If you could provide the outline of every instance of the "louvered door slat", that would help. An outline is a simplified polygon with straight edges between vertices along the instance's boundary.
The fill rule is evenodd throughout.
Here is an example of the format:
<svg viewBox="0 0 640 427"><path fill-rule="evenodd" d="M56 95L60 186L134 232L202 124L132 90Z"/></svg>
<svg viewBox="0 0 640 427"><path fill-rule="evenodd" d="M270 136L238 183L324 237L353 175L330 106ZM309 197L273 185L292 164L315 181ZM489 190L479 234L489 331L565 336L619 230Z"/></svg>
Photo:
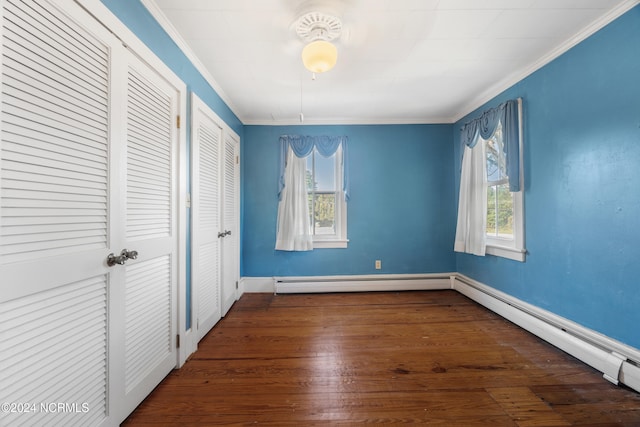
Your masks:
<svg viewBox="0 0 640 427"><path fill-rule="evenodd" d="M94 230L100 227L100 224L95 222L79 222L81 223L71 222L72 223L51 225L45 224L44 225L32 224L28 226L21 226L7 227L5 236L19 235L31 232L34 233L63 232L65 233L83 230ZM82 219L86 221L86 217Z"/></svg>
<svg viewBox="0 0 640 427"><path fill-rule="evenodd" d="M13 96L14 92L9 88L4 85L3 92L5 106L14 108L14 111L7 111L8 114L20 115L36 123L44 123L49 126L60 129L75 129L77 132L86 134L90 138L101 137L106 137L107 134L104 129L98 128L95 123L85 123L80 114L67 111L61 111L53 99L34 99L27 94L21 99Z"/></svg>
<svg viewBox="0 0 640 427"><path fill-rule="evenodd" d="M167 160L171 158L171 154L168 152L164 152L158 149L154 143L153 135L145 134L141 134L139 129L133 127L130 131L130 138L135 139L136 141L136 148L140 154L144 154L151 158L154 158L159 156Z"/></svg>
<svg viewBox="0 0 640 427"><path fill-rule="evenodd" d="M199 128L200 136L200 225L202 229L212 229L216 231L220 228L219 215L220 204L219 203L220 192L219 183L219 169L218 165L219 161L221 129L213 126L208 127L203 125Z"/></svg>
<svg viewBox="0 0 640 427"><path fill-rule="evenodd" d="M132 193L136 193L132 197L137 197L137 194L144 193L154 194L163 197L169 197L170 192L163 188L162 186L158 185L158 181L149 177L144 173L144 169L142 168L137 170L133 170L128 173L128 178L130 178L130 182L129 187L133 190ZM165 178L164 183L168 182Z"/></svg>
<svg viewBox="0 0 640 427"><path fill-rule="evenodd" d="M108 79L107 74L90 70L82 70L79 74L77 70L88 64L84 61L76 62L74 58L62 56L56 52L49 50L29 33L25 33L21 27L13 26L9 23L4 34L5 52L21 55L19 59L15 59L12 63L37 70L41 69L45 71L49 77L60 82L62 86L71 89L88 97L99 101L101 92L106 88ZM106 61L106 55L102 58L97 56L96 60ZM70 82L77 82L76 87Z"/></svg>
<svg viewBox="0 0 640 427"><path fill-rule="evenodd" d="M35 52L45 58L52 64L57 64L60 72L73 74L78 79L92 82L93 78L84 79L83 77L96 73L103 74L102 64L108 56L107 50L87 39L86 34L71 26L37 2L29 2L6 0L16 9L8 8L9 12L5 16L5 28L12 33L20 34L19 42L23 50ZM29 28L29 31L22 33L21 29ZM13 9L17 13L10 13Z"/></svg>
<svg viewBox="0 0 640 427"><path fill-rule="evenodd" d="M168 301L170 301L171 283L171 276L168 257L161 257L127 267L126 326L126 387L128 391L139 383L150 369L170 352L171 334Z"/></svg>
<svg viewBox="0 0 640 427"><path fill-rule="evenodd" d="M220 319L220 286L219 267L220 263L219 250L219 245L216 241L210 243L201 245L198 256L199 274L198 315L202 320L202 331L198 334L203 337L210 329L209 325L204 322L210 317L214 315L213 323Z"/></svg>
<svg viewBox="0 0 640 427"><path fill-rule="evenodd" d="M161 121L164 116L163 112L171 109L171 97L167 96L156 86L143 76L135 72L130 72L129 76L131 101L141 108L137 111L140 113L145 112L150 115L154 116ZM170 127L170 122L161 124L163 128ZM148 102L143 101L148 100Z"/></svg>
<svg viewBox="0 0 640 427"><path fill-rule="evenodd" d="M53 126L53 122L36 122L27 118L4 111L10 117L3 128L3 132L10 140L24 144L23 139L15 139L24 137L23 138L30 141L37 141L37 146L43 148L49 145L59 147L63 150L73 150L76 156L86 156L87 159L94 160L103 158L108 148L106 139L102 136L92 135L75 129L67 128L60 128ZM58 152L58 150L54 149L51 151Z"/></svg>
<svg viewBox="0 0 640 427"><path fill-rule="evenodd" d="M61 114L72 117L76 120L85 124L90 127L94 127L99 130L104 128L107 122L102 111L96 109L91 105L85 105L88 109L78 110L78 99L67 99L65 94L45 86L39 85L37 81L20 81L8 78L5 82L5 86L4 95L10 97L19 97L25 101L36 105L44 100L48 102Z"/></svg>
<svg viewBox="0 0 640 427"><path fill-rule="evenodd" d="M170 234L171 214L171 197L170 190L172 181L171 172L171 125L172 121L171 106L166 97L159 89L148 83L134 71L130 69L128 84L128 139L127 143L128 151L127 170L128 174L127 211L127 237L140 239L151 236L157 237ZM153 203L150 203L149 194L154 194ZM152 222L153 228L149 229L146 225ZM139 139L137 135L146 135L144 139Z"/></svg>
<svg viewBox="0 0 640 427"><path fill-rule="evenodd" d="M92 248L98 245L106 246L107 190L107 119L108 97L106 79L108 72L107 49L98 42L64 24L50 11L36 4L29 5L23 2L11 1L5 7L3 25L3 64L20 64L15 67L3 67L2 103L3 117L3 139L0 154L1 159L0 250L3 262L23 261L30 258ZM55 227L68 222L63 219L66 214L77 217L80 212L93 218L87 223L95 224L95 228L78 230L70 234L38 228L29 230L29 225L38 217L41 224L50 224ZM57 74L50 73L52 68L82 70L83 80L94 82L89 96L78 87L78 74L71 74L65 71ZM46 39L50 46L63 46L68 56L54 55L39 45L32 46L35 40ZM98 150L92 149L70 152L69 139L74 134L78 135L76 145L85 146L88 138ZM75 95L64 100L47 91L55 85L70 88ZM77 183L91 181L104 196L98 195ZM39 80L27 79L21 72L25 64L29 64L29 74L41 76ZM66 33L44 31L48 25L56 28L65 27ZM83 40L81 45L72 45L78 40L65 38L70 33ZM86 118L87 105L96 113L90 120ZM88 43L94 46L90 55L82 52ZM11 227L19 227L22 233L15 232ZM42 80L50 81L49 85L40 84ZM34 15L34 8L40 11L41 15ZM100 218L103 222L96 223L95 218Z"/></svg>
<svg viewBox="0 0 640 427"><path fill-rule="evenodd" d="M27 22L32 22L32 26L41 30L42 36L47 37L51 44L67 56L74 57L89 62L96 57L107 58L106 50L90 42L87 42L86 32L77 27L74 22L70 21L64 16L55 11L45 2L28 2L16 0L7 0L12 6L21 11L17 16ZM51 34L60 34L62 38L58 38L50 37ZM83 56L78 50L79 47L88 54ZM63 40L72 42L70 43L60 42ZM98 65L97 69L102 69Z"/></svg>
<svg viewBox="0 0 640 427"><path fill-rule="evenodd" d="M103 164L97 169L93 169L87 166L67 161L56 160L53 155L48 159L41 154L41 150L18 147L16 145L6 144L6 148L3 149L4 153L3 162L8 165L12 164L16 165L16 169L22 164L27 164L35 168L39 167L48 169L53 176L66 176L67 171L76 174L76 176L89 176L93 180L104 181L107 174ZM12 151L17 148L22 151Z"/></svg>
<svg viewBox="0 0 640 427"><path fill-rule="evenodd" d="M27 64L29 61L25 60L21 63L16 62L15 59L9 58L2 66L12 70L10 74L14 76L12 80L21 84L26 84L30 83L41 88L44 93L67 100L71 99L76 103L83 106L84 109L95 118L102 112L99 107L93 103L87 103L84 98L78 96L78 88L65 86L60 84L50 76L39 73ZM93 95L90 98L99 100L99 96Z"/></svg>
<svg viewBox="0 0 640 427"><path fill-rule="evenodd" d="M47 165L52 165L44 161L48 159L56 164L68 169L69 165L88 174L92 168L95 174L102 177L105 176L108 166L103 159L96 156L87 155L83 153L84 157L80 157L68 147L50 143L40 142L37 147L32 145L34 140L22 135L13 134L5 132L5 150L10 160L19 161L17 157L10 156L26 156L36 162Z"/></svg>
<svg viewBox="0 0 640 427"><path fill-rule="evenodd" d="M47 396L55 397L55 401L75 401L75 385L82 383L90 390L93 397L89 404L103 418L106 413L106 361L107 319L106 306L107 284L105 276L92 278L20 299L0 304L0 312L4 313L0 326L0 336L9 337L0 348L0 362L4 368L0 372L0 382L4 385L0 390L0 401L41 402ZM6 419L12 425L45 425L47 414L31 414L27 417L7 415ZM80 421L77 416L72 420L77 424L87 421L84 416ZM75 294L73 298L66 297Z"/></svg>
<svg viewBox="0 0 640 427"><path fill-rule="evenodd" d="M170 183L171 177L166 175L166 164L169 163L167 159L160 159L157 157L148 157L136 149L132 149L127 153L134 156L129 162L130 167L134 168L138 171L144 171L146 176L153 180L161 180L162 183ZM162 160L164 160L165 164L161 164ZM135 142L135 140L130 140L131 142Z"/></svg>

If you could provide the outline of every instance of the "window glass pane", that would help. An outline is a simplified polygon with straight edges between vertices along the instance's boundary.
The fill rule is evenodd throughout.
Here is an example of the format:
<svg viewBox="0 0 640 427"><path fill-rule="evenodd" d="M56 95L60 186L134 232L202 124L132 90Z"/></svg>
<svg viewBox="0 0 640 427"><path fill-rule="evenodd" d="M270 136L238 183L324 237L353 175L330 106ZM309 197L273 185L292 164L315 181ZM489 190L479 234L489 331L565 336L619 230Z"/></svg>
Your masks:
<svg viewBox="0 0 640 427"><path fill-rule="evenodd" d="M334 235L336 232L335 215L336 199L336 155L326 158L321 155L314 149L313 153L307 157L306 163L307 171L307 185L309 208L311 231L313 235Z"/></svg>
<svg viewBox="0 0 640 427"><path fill-rule="evenodd" d="M498 234L500 237L513 238L513 197L509 190L508 184L499 185L497 198L498 204L497 218L498 226Z"/></svg>
<svg viewBox="0 0 640 427"><path fill-rule="evenodd" d="M335 212L336 196L335 192L315 192L314 215L314 220L315 234L320 235L335 234Z"/></svg>
<svg viewBox="0 0 640 427"><path fill-rule="evenodd" d="M502 136L502 125L499 123L493 136L485 142L487 175L487 180L490 182L495 182L507 178L506 169L506 158L504 152L504 148Z"/></svg>
<svg viewBox="0 0 640 427"><path fill-rule="evenodd" d="M314 189L313 166L313 153L306 157L306 180L307 192L309 193L313 191Z"/></svg>
<svg viewBox="0 0 640 427"><path fill-rule="evenodd" d="M513 239L513 221L514 217L513 200L513 196L509 189L508 184L500 184L502 185L489 186L487 190L487 235L502 238Z"/></svg>
<svg viewBox="0 0 640 427"><path fill-rule="evenodd" d="M326 158L316 152L314 152L315 162L315 189L319 191L335 191L335 153L333 156Z"/></svg>
<svg viewBox="0 0 640 427"><path fill-rule="evenodd" d="M487 222L486 229L487 235L496 235L496 186L489 186L487 189Z"/></svg>

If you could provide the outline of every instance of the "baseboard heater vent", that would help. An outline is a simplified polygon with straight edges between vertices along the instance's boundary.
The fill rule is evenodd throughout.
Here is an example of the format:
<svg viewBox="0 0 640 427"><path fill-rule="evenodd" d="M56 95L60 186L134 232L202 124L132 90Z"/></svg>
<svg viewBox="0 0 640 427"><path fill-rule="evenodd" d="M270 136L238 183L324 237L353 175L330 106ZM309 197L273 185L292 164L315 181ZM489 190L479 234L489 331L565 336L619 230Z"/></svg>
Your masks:
<svg viewBox="0 0 640 427"><path fill-rule="evenodd" d="M381 291L420 290L436 290L451 289L451 272L441 274L413 274L388 275L326 276L275 277L273 277L275 294L292 293L310 293L343 292Z"/></svg>
<svg viewBox="0 0 640 427"><path fill-rule="evenodd" d="M544 340L568 353L601 372L604 378L617 385L621 383L635 390L640 392L640 351L571 321L508 295L460 274L456 274L452 279L454 289Z"/></svg>

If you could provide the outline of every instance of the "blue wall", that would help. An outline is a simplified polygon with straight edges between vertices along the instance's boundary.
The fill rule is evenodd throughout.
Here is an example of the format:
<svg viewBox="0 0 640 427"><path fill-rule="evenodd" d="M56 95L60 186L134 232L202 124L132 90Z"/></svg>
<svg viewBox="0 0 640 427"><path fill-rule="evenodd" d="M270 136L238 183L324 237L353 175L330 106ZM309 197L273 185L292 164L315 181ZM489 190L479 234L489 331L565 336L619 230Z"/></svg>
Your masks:
<svg viewBox="0 0 640 427"><path fill-rule="evenodd" d="M293 275L336 275L448 272L455 270L455 257L452 251L455 222L454 218L455 204L451 138L451 125L396 125L364 126L245 126L243 145L243 236L242 275L258 277ZM309 252L274 251L277 213L278 142L280 134L327 135L345 135L349 137L349 159L352 197L348 203L348 237L350 241L347 249L319 249ZM382 270L374 270L375 259L382 259Z"/></svg>
<svg viewBox="0 0 640 427"><path fill-rule="evenodd" d="M457 271L640 349L640 284L640 160L640 5L633 9L588 39L455 124L453 129L456 171L460 164L459 130L462 124L504 100L519 97L524 99L525 218L527 257L526 264L490 256L484 258L461 254L457 255ZM456 175L456 193L460 181Z"/></svg>

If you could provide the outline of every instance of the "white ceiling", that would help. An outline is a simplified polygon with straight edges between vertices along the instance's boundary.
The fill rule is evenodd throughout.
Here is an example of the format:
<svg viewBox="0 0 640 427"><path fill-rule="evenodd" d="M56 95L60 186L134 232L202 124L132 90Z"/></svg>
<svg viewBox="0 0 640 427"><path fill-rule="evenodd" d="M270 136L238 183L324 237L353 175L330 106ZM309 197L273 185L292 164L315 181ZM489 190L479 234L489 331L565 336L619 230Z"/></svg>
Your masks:
<svg viewBox="0 0 640 427"><path fill-rule="evenodd" d="M341 0L143 0L144 4L172 36L244 124L299 124L302 111L305 124L378 123L450 123L460 118L571 47L637 4L639 0ZM304 44L292 27L298 17L309 11L318 11L337 15L343 22L342 36L335 42L338 49L338 61L335 68L312 79L311 73L304 69L299 56Z"/></svg>

